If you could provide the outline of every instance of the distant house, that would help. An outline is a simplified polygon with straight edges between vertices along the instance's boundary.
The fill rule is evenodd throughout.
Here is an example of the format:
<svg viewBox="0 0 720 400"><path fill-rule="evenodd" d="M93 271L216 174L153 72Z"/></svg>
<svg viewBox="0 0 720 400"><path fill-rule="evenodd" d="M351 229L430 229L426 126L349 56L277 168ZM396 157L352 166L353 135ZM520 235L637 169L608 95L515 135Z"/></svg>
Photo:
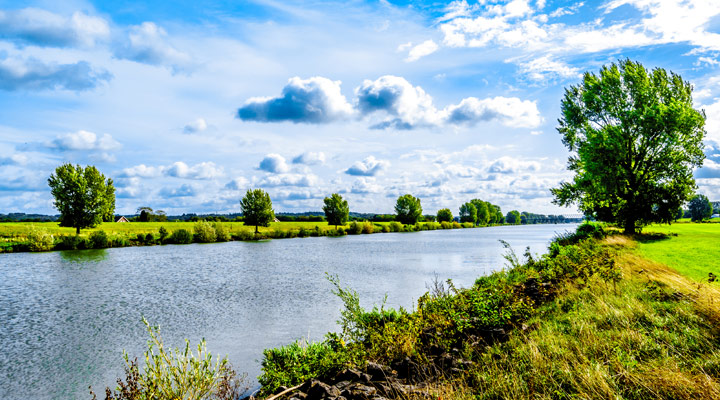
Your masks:
<svg viewBox="0 0 720 400"><path fill-rule="evenodd" d="M125 223L130 222L123 216L122 216L116 220L116 223Z"/></svg>
<svg viewBox="0 0 720 400"><path fill-rule="evenodd" d="M274 222L279 222L281 221L277 218L274 218Z"/></svg>

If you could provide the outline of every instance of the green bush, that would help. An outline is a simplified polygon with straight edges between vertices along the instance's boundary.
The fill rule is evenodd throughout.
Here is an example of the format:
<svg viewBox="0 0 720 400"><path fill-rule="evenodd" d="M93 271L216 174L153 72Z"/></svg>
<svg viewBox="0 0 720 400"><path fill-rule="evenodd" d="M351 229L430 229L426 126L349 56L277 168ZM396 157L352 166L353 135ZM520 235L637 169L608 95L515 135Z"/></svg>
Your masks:
<svg viewBox="0 0 720 400"><path fill-rule="evenodd" d="M364 221L362 225L362 233L367 234L371 234L373 233L375 229L373 224L371 222L367 221Z"/></svg>
<svg viewBox="0 0 720 400"><path fill-rule="evenodd" d="M381 232L386 233L390 232L391 231L389 226L385 224L384 223L381 227Z"/></svg>
<svg viewBox="0 0 720 400"><path fill-rule="evenodd" d="M230 236L227 230L222 223L218 222L213 223L213 228L215 231L216 241L219 242L225 242L229 240Z"/></svg>
<svg viewBox="0 0 720 400"><path fill-rule="evenodd" d="M403 224L397 221L393 221L389 223L389 227L392 232L402 232L403 230Z"/></svg>
<svg viewBox="0 0 720 400"><path fill-rule="evenodd" d="M61 236L59 242L55 245L56 249L61 250L71 250L86 249L91 248L91 246L87 239L76 235L68 235L64 236Z"/></svg>
<svg viewBox="0 0 720 400"><path fill-rule="evenodd" d="M170 237L171 242L177 244L187 244L192 243L193 239L192 234L188 230L184 229L180 229L173 232Z"/></svg>
<svg viewBox="0 0 720 400"><path fill-rule="evenodd" d="M441 223L441 228L444 229L452 229L452 224L451 222L443 221Z"/></svg>
<svg viewBox="0 0 720 400"><path fill-rule="evenodd" d="M202 243L210 243L215 242L217 238L215 229L209 222L202 220L195 222L194 226L195 238L196 241Z"/></svg>
<svg viewBox="0 0 720 400"><path fill-rule="evenodd" d="M462 228L473 228L475 225L474 224L469 222L464 222L466 223L462 223Z"/></svg>
<svg viewBox="0 0 720 400"><path fill-rule="evenodd" d="M136 239L138 243L144 244L145 243L145 239L146 235L142 233L137 233L136 235Z"/></svg>
<svg viewBox="0 0 720 400"><path fill-rule="evenodd" d="M143 321L149 333L148 350L144 352L144 365L141 373L136 359L131 361L126 351L122 353L125 361L126 380L118 379L117 393L113 393L110 389L106 389L106 399L198 399L219 399L226 400L237 399L245 391L240 380L226 358L214 361L211 353L207 351L204 339L197 345L197 352L192 351L187 340L184 349L166 349L160 336L159 327L152 327L143 317ZM95 392L90 393L96 398Z"/></svg>
<svg viewBox="0 0 720 400"><path fill-rule="evenodd" d="M53 249L54 243L54 236L45 231L40 230L32 226L27 236L28 243L28 247L30 251L35 252L48 251Z"/></svg>
<svg viewBox="0 0 720 400"><path fill-rule="evenodd" d="M169 235L168 230L161 226L159 229L159 240L161 244L165 242L165 240Z"/></svg>
<svg viewBox="0 0 720 400"><path fill-rule="evenodd" d="M310 231L306 229L303 227L301 227L299 231L297 236L302 238L310 236Z"/></svg>
<svg viewBox="0 0 720 400"><path fill-rule="evenodd" d="M352 221L354 222L351 222L348 230L348 233L353 234L361 234L363 231L363 223L360 223L356 221Z"/></svg>
<svg viewBox="0 0 720 400"><path fill-rule="evenodd" d="M144 242L147 244L154 244L155 242L155 238L153 234L152 233L148 233L145 235Z"/></svg>
<svg viewBox="0 0 720 400"><path fill-rule="evenodd" d="M102 230L92 232L89 238L90 242L92 248L97 249L105 248L109 247L110 243L108 236L106 232Z"/></svg>

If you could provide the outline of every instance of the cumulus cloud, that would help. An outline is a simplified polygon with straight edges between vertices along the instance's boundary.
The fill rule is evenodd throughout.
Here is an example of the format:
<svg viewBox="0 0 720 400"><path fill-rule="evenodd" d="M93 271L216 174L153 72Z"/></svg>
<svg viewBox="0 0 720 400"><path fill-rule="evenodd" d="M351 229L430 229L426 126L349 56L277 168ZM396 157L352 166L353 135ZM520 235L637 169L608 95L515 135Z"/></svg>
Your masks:
<svg viewBox="0 0 720 400"><path fill-rule="evenodd" d="M222 175L222 168L217 166L212 162L202 162L192 166L188 166L185 162L176 162L171 165L163 168L163 173L168 176L180 178L201 180L212 179Z"/></svg>
<svg viewBox="0 0 720 400"><path fill-rule="evenodd" d="M247 178L241 177L237 177L235 178L234 178L225 185L224 188L230 190L238 191L245 190L249 188L250 183Z"/></svg>
<svg viewBox="0 0 720 400"><path fill-rule="evenodd" d="M279 97L261 98L251 98L239 109L237 115L240 120L262 122L277 122L288 121L296 123L325 123L350 117L353 112L352 107L341 93L340 87L341 81L332 81L323 77L313 77L305 80L295 77L290 79Z"/></svg>
<svg viewBox="0 0 720 400"><path fill-rule="evenodd" d="M20 153L16 153L8 157L0 157L0 166L13 165L25 165L28 161L28 157L25 155Z"/></svg>
<svg viewBox="0 0 720 400"><path fill-rule="evenodd" d="M99 17L91 16L79 11L74 13L69 17L56 14L45 10L34 8L25 8L17 10L0 10L0 37L7 39L20 44L30 44L40 46L60 47L83 46L93 46L96 42L107 39L111 33L107 21Z"/></svg>
<svg viewBox="0 0 720 400"><path fill-rule="evenodd" d="M164 197L184 197L195 196L198 192L197 188L191 185L184 184L180 186L174 188L168 187L163 187L158 193Z"/></svg>
<svg viewBox="0 0 720 400"><path fill-rule="evenodd" d="M351 193L358 194L381 193L383 188L375 182L374 178L358 178L353 184L350 190Z"/></svg>
<svg viewBox="0 0 720 400"><path fill-rule="evenodd" d="M571 67L561 62L552 59L548 56L543 56L530 61L520 64L520 72L528 76L531 80L540 81L544 81L554 77L567 78L578 78L582 75L577 68Z"/></svg>
<svg viewBox="0 0 720 400"><path fill-rule="evenodd" d="M205 180L213 179L223 175L223 169L212 162L203 162L190 166L183 162L179 161L166 166L159 166L155 167L142 164L135 166L123 169L119 176L127 178L139 177L142 178L153 178L161 176L175 177L184 179Z"/></svg>
<svg viewBox="0 0 720 400"><path fill-rule="evenodd" d="M260 181L259 185L265 187L293 186L302 187L309 187L316 186L319 180L317 176L313 174L281 174L277 175L270 175Z"/></svg>
<svg viewBox="0 0 720 400"><path fill-rule="evenodd" d="M521 100L517 98L510 98L500 96L483 100L472 97L463 99L460 104L451 106L446 109L448 123L457 124L474 124L480 121L484 121L497 120L507 126L514 127L526 127L531 128L539 126L543 121L535 102L527 100Z"/></svg>
<svg viewBox="0 0 720 400"><path fill-rule="evenodd" d="M393 116L374 127L378 128L394 127L400 129L411 129L418 126L438 125L441 121L441 116L433 105L431 97L419 86L415 87L402 77L387 75L373 81L365 80L362 85L355 90L357 107L362 114L366 115L381 111Z"/></svg>
<svg viewBox="0 0 720 400"><path fill-rule="evenodd" d="M405 61L408 62L412 62L416 61L421 58L431 54L437 51L440 47L432 40L428 40L411 48Z"/></svg>
<svg viewBox="0 0 720 400"><path fill-rule="evenodd" d="M174 72L191 70L193 66L192 58L187 54L178 50L169 43L166 31L152 22L143 22L142 24L130 27L126 39L115 48L115 56L120 59L125 59L145 64L169 66Z"/></svg>
<svg viewBox="0 0 720 400"><path fill-rule="evenodd" d="M71 64L63 64L45 63L36 59L20 59L9 58L0 60L0 89L8 91L25 90L32 91L61 89L78 91L89 90L113 78L107 70L93 68L85 61L81 61Z"/></svg>
<svg viewBox="0 0 720 400"><path fill-rule="evenodd" d="M532 172L540 170L540 163L536 161L526 161L507 156L503 156L494 161L487 170L492 173L509 174L515 174L523 172Z"/></svg>
<svg viewBox="0 0 720 400"><path fill-rule="evenodd" d="M63 151L108 151L117 149L121 147L119 143L113 139L111 135L107 134L99 136L92 132L81 130L76 132L66 134L58 137L51 143L50 147Z"/></svg>
<svg viewBox="0 0 720 400"><path fill-rule="evenodd" d="M260 163L257 169L264 171L272 173L284 173L289 171L289 167L286 162L285 158L278 154L272 153L266 155Z"/></svg>
<svg viewBox="0 0 720 400"><path fill-rule="evenodd" d="M346 174L356 176L374 176L379 174L385 170L386 168L390 166L390 162L385 160L378 160L373 156L369 156L361 161L356 162L350 167L345 171Z"/></svg>
<svg viewBox="0 0 720 400"><path fill-rule="evenodd" d="M206 130L208 126L206 121L203 118L199 118L189 123L184 126L183 131L184 133L188 133L189 134L202 132Z"/></svg>
<svg viewBox="0 0 720 400"><path fill-rule="evenodd" d="M293 164L314 165L323 164L326 159L324 152L305 152L293 158L292 162Z"/></svg>

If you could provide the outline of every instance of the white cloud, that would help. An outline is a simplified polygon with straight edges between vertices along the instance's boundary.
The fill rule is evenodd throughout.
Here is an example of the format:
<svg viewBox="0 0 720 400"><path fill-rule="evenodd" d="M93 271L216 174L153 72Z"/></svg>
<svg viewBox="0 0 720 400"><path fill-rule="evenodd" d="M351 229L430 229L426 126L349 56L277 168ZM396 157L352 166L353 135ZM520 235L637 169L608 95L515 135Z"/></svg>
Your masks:
<svg viewBox="0 0 720 400"><path fill-rule="evenodd" d="M523 172L533 171L538 171L541 169L540 163L536 161L529 161L521 160L508 156L503 156L494 161L487 170L492 173L511 174L509 173L516 174Z"/></svg>
<svg viewBox="0 0 720 400"><path fill-rule="evenodd" d="M192 185L184 184L180 186L172 188L173 187L165 187L160 190L159 193L161 196L170 198L175 197L187 197L194 196L198 194L198 188Z"/></svg>
<svg viewBox="0 0 720 400"><path fill-rule="evenodd" d="M162 168L147 166L144 163L139 165L123 169L120 176L125 177L134 177L151 178L155 177L160 176L162 172Z"/></svg>
<svg viewBox="0 0 720 400"><path fill-rule="evenodd" d="M250 187L250 183L247 178L241 177L236 177L226 184L225 187L227 189L236 191L240 191L248 189Z"/></svg>
<svg viewBox="0 0 720 400"><path fill-rule="evenodd" d="M24 165L28 163L28 158L25 154L17 153L7 157L0 157L0 166L11 165Z"/></svg>
<svg viewBox="0 0 720 400"><path fill-rule="evenodd" d="M293 186L304 187L309 187L316 186L320 180L316 175L310 174L279 174L277 175L269 175L260 181L259 185L265 187Z"/></svg>
<svg viewBox="0 0 720 400"><path fill-rule="evenodd" d="M387 75L381 77L374 81L366 80L355 91L357 98L357 106L361 113L365 115L380 111L388 114L394 118L387 119L374 127L380 128L393 127L400 129L411 129L418 126L438 125L441 121L441 116L432 103L432 98L419 86L415 87L402 77Z"/></svg>
<svg viewBox="0 0 720 400"><path fill-rule="evenodd" d="M293 158L292 163L294 164L313 165L324 164L326 159L324 152L305 152Z"/></svg>
<svg viewBox="0 0 720 400"><path fill-rule="evenodd" d="M164 175L179 178L203 180L216 178L222 175L222 168L217 166L212 162L202 162L192 166L188 166L185 162L176 162L171 165L162 169Z"/></svg>
<svg viewBox="0 0 720 400"><path fill-rule="evenodd" d="M381 193L384 188L375 182L374 178L358 178L353 184L350 190L351 193L360 194Z"/></svg>
<svg viewBox="0 0 720 400"><path fill-rule="evenodd" d="M267 122L275 122L288 121L296 123L325 123L349 118L353 113L352 107L341 93L340 87L341 81L333 81L323 77L314 77L303 80L298 77L290 78L288 83L283 89L280 97L251 98L239 109L237 114L238 118L246 121Z"/></svg>
<svg viewBox="0 0 720 400"><path fill-rule="evenodd" d="M112 75L107 71L101 68L92 68L88 62L84 61L68 64L47 63L33 58L25 59L8 57L4 59L0 56L0 89L9 91L22 90L34 91L59 89L80 91L92 89L112 79Z"/></svg>
<svg viewBox="0 0 720 400"><path fill-rule="evenodd" d="M184 126L183 131L184 133L188 133L189 134L202 132L206 130L208 126L206 121L203 118L199 118L189 123Z"/></svg>
<svg viewBox="0 0 720 400"><path fill-rule="evenodd" d="M16 43L55 47L78 46L88 47L92 46L98 41L106 40L110 34L110 29L107 21L99 17L91 16L79 11L74 13L69 17L56 14L45 10L34 8L26 8L17 10L0 10L0 37L8 38Z"/></svg>
<svg viewBox="0 0 720 400"><path fill-rule="evenodd" d="M364 160L356 162L344 172L347 174L357 176L373 176L377 175L381 173L390 166L390 162L385 160L379 160L371 155L364 159Z"/></svg>
<svg viewBox="0 0 720 400"><path fill-rule="evenodd" d="M524 101L514 97L510 98L499 96L493 98L483 99L479 99L472 97L463 99L460 104L451 106L446 109L448 122L455 124L473 124L481 121L498 120L506 126L515 127L527 127L531 128L539 126L543 121L536 104L534 101L524 100Z"/></svg>
<svg viewBox="0 0 720 400"><path fill-rule="evenodd" d="M431 54L437 51L440 47L432 40L428 40L411 48L405 61L408 62L413 62L423 57Z"/></svg>
<svg viewBox="0 0 720 400"><path fill-rule="evenodd" d="M117 149L121 147L119 143L113 139L111 135L105 134L99 137L95 133L83 130L81 130L76 132L63 135L58 137L52 142L51 147L55 148L62 151L108 151Z"/></svg>
<svg viewBox="0 0 720 400"><path fill-rule="evenodd" d="M278 154L272 153L266 155L260 163L257 169L272 173L284 173L289 171L289 167L286 162L285 158Z"/></svg>
<svg viewBox="0 0 720 400"><path fill-rule="evenodd" d="M519 64L521 73L526 74L531 79L537 81L545 81L555 76L563 78L578 78L582 75L577 68L571 67L561 62L552 59L548 56L543 56L527 62Z"/></svg>
<svg viewBox="0 0 720 400"><path fill-rule="evenodd" d="M151 22L143 22L142 24L129 27L126 39L118 45L115 51L115 56L121 59L125 59L141 63L153 65L163 65L168 66L175 72L192 69L193 65L192 58L187 54L178 50L169 43L167 39L167 34L164 29Z"/></svg>
<svg viewBox="0 0 720 400"><path fill-rule="evenodd" d="M720 146L720 99L717 99L717 101L711 104L704 107L705 112L707 117L705 127L707 133L706 140L713 142L715 146Z"/></svg>

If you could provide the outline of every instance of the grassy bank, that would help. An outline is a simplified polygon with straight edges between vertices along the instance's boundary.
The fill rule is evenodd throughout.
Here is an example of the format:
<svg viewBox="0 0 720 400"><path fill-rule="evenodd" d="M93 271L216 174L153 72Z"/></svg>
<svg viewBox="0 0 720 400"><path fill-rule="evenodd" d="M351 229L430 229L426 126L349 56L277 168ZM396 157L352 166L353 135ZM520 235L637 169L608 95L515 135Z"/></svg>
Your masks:
<svg viewBox="0 0 720 400"><path fill-rule="evenodd" d="M323 222L272 222L269 227L259 227L259 233L255 235L255 227L245 225L241 222L201 222L148 222L104 223L94 228L82 230L80 235L76 237L74 228L61 227L55 222L44 222L38 223L16 222L0 223L0 252L13 252L120 247L144 245L203 243L237 240L256 240L319 236L342 236L346 235L397 232L412 232L428 230L474 228L473 223L423 222L410 225L397 222L354 222L336 227Z"/></svg>
<svg viewBox="0 0 720 400"><path fill-rule="evenodd" d="M523 263L510 254L511 269L478 279L472 288L462 289L440 285L420 300L416 311L375 309L370 311L360 309L354 292L338 287L338 293L345 303L341 334L329 334L325 342L309 344L298 343L265 352L261 381L267 396L281 387L295 385L309 378L329 379L339 369L372 361L400 370L411 364L422 379L431 383L427 392L436 398L521 399L609 398L648 399L720 399L720 292L716 286L701 283L640 255L640 249L647 244L646 237L639 237L640 241L618 235L602 239L582 239L597 234L590 228L587 233L563 237L551 246L549 254L540 258L526 254ZM709 228L687 229L688 236L706 234ZM439 361L453 358L452 369L443 368ZM672 243L673 237L653 244Z"/></svg>

